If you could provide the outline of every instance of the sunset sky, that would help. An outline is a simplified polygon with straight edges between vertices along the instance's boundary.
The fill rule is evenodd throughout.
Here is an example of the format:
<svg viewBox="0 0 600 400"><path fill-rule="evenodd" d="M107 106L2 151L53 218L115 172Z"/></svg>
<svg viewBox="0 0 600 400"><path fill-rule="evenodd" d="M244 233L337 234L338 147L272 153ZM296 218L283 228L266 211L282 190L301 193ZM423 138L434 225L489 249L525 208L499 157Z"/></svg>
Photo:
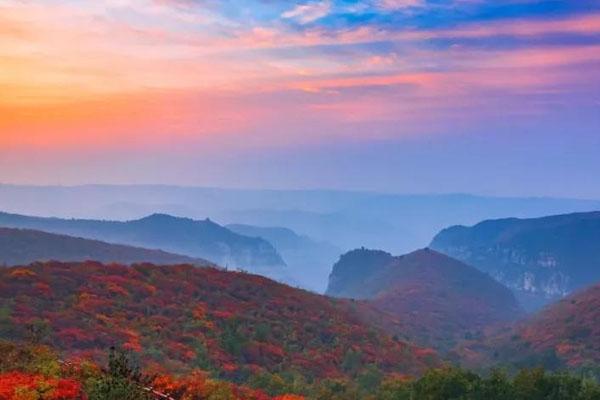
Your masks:
<svg viewBox="0 0 600 400"><path fill-rule="evenodd" d="M499 195L542 195L600 198L600 1L478 0L328 0L306 1L270 0L0 0L0 182L46 184L111 183L163 183L236 187L365 189L391 192L466 192Z"/></svg>

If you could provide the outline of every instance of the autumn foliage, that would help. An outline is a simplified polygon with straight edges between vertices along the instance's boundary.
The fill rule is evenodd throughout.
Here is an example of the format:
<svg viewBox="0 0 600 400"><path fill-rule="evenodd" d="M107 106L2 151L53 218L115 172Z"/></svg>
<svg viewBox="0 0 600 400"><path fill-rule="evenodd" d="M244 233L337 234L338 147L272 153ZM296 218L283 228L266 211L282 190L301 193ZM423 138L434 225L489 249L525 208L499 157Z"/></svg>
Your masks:
<svg viewBox="0 0 600 400"><path fill-rule="evenodd" d="M437 362L436 355L393 338L363 322L363 303L332 299L289 287L259 276L210 268L198 268L186 265L170 266L137 265L132 266L50 262L23 267L0 269L0 337L44 343L56 348L67 358L89 358L101 363L105 360L106 349L115 346L131 351L152 371L162 373L188 373L194 370L203 370L212 376L239 382L265 381L267 375L286 373L308 381L315 379L353 377L370 365L386 373L417 374ZM263 384L272 386L276 383L270 381Z"/></svg>

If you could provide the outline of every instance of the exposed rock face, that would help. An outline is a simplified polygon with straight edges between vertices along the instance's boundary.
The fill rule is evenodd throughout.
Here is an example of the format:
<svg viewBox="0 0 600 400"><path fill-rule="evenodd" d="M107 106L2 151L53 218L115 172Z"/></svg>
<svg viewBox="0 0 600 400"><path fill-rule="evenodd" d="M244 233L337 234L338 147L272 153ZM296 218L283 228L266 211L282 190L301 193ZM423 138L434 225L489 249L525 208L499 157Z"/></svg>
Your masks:
<svg viewBox="0 0 600 400"><path fill-rule="evenodd" d="M512 289L526 308L532 310L568 295L574 290L600 280L600 212L556 216L534 219L509 219L485 221L472 227L456 226L444 230L435 237L431 245L432 248L477 267Z"/></svg>

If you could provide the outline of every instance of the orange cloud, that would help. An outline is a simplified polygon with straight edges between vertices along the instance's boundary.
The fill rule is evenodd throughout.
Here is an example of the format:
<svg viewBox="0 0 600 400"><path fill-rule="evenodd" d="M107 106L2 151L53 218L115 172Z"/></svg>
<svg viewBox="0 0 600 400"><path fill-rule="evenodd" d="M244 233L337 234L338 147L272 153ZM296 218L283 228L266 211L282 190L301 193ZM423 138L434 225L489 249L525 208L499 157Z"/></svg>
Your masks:
<svg viewBox="0 0 600 400"><path fill-rule="evenodd" d="M260 111L253 107L240 108L237 100L203 93L165 92L150 91L143 93L108 97L62 104L22 105L0 105L0 146L5 147L25 147L56 148L90 146L95 148L106 147L153 146L188 137L198 139L215 135L225 135L253 127L259 123L262 117Z"/></svg>

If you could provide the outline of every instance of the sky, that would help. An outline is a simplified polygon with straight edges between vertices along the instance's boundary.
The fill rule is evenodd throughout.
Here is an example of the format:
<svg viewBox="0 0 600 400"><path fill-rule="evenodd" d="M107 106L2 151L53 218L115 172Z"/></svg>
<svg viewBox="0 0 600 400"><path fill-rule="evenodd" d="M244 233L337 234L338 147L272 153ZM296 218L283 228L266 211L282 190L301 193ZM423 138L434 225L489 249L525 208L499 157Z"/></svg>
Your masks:
<svg viewBox="0 0 600 400"><path fill-rule="evenodd" d="M535 0L326 0L304 1L272 0L0 0L0 182L25 184L158 183L208 186L299 189L323 188L412 193L464 192L490 195L600 198L600 57L600 0L555 1Z"/></svg>

